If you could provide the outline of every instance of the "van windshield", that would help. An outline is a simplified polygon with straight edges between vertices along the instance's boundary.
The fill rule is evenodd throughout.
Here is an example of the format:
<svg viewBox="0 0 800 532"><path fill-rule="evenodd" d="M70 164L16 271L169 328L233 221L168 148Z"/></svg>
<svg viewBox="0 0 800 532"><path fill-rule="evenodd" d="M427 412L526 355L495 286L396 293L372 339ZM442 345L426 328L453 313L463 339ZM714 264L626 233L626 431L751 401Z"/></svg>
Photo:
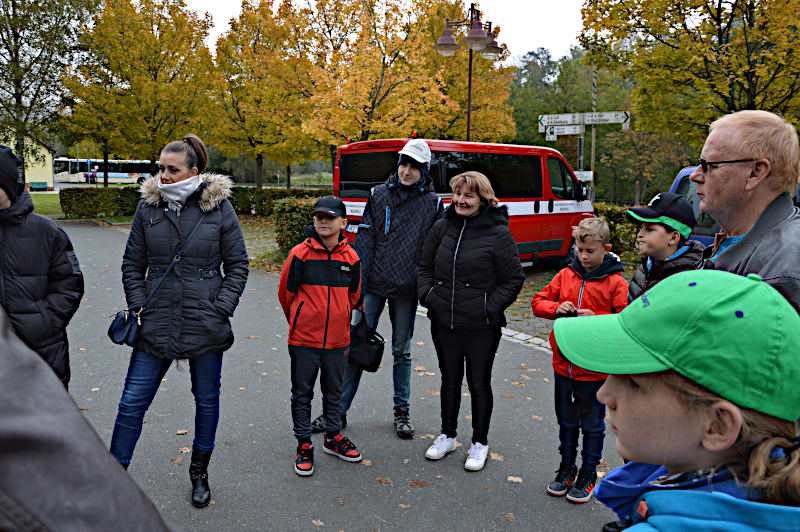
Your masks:
<svg viewBox="0 0 800 532"><path fill-rule="evenodd" d="M541 158L536 155L504 154L461 152L433 151L430 172L435 190L445 196L452 194L448 181L453 177L468 170L481 172L488 177L498 198L542 198L542 181ZM396 152L343 153L340 160L339 191L341 198L367 198L372 187L384 183L389 176L396 171L398 157Z"/></svg>
<svg viewBox="0 0 800 532"><path fill-rule="evenodd" d="M697 222L692 232L695 235L714 238L715 234L721 232L720 225L709 215L701 211L699 206L700 200L696 193L697 184L687 177L680 182L675 191L675 193L682 195L688 200L692 207Z"/></svg>

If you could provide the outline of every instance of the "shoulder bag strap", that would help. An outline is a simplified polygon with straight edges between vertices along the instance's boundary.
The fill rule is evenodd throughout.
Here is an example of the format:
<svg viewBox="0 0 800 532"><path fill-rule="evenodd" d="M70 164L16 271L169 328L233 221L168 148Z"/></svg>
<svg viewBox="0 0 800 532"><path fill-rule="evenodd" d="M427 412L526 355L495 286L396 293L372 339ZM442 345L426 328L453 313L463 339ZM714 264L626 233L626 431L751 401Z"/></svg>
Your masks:
<svg viewBox="0 0 800 532"><path fill-rule="evenodd" d="M203 213L201 217L190 233L187 237L182 246L169 265L167 270L159 280L142 307L136 313L137 317L147 306L173 268L179 261L182 254L195 233L205 218L207 213Z"/></svg>

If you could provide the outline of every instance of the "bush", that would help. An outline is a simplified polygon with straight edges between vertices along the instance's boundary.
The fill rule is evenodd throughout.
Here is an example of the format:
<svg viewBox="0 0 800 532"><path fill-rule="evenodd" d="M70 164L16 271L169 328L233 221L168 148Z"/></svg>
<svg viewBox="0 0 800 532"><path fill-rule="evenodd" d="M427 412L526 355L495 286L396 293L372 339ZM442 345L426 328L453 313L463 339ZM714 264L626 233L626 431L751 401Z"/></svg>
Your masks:
<svg viewBox="0 0 800 532"><path fill-rule="evenodd" d="M249 214L253 213L259 216L271 216L273 213L273 205L275 200L294 197L294 198L319 197L332 194L331 189L277 188L259 188L239 186L234 186L232 195L230 199L235 209L238 214Z"/></svg>
<svg viewBox="0 0 800 532"><path fill-rule="evenodd" d="M637 235L639 228L638 224L631 223L625 214L629 207L613 205L604 203L595 203L593 205L597 215L603 217L610 227L612 251L618 254L626 261L633 262L637 260L639 256L637 245Z"/></svg>
<svg viewBox="0 0 800 532"><path fill-rule="evenodd" d="M59 196L61 207L65 216L69 218L90 218L133 215L139 200L139 187L79 188L75 187L61 189Z"/></svg>
<svg viewBox="0 0 800 532"><path fill-rule="evenodd" d="M305 227L311 220L311 213L316 202L315 198L286 198L284 199L279 199L273 202L273 218L276 228L276 240L281 250L288 250L303 241L305 237Z"/></svg>

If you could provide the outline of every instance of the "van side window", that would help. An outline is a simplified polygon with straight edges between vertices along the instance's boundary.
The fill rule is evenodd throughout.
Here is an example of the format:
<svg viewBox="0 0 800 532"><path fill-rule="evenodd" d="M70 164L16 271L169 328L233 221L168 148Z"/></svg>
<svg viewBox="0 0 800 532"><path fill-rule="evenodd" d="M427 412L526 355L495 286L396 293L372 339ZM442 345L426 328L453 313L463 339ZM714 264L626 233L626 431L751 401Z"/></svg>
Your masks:
<svg viewBox="0 0 800 532"><path fill-rule="evenodd" d="M491 171L489 159L489 155L485 153L465 152L434 152L432 164L438 162L440 170L439 182L434 181L434 185L437 191L444 193L452 193L449 182L452 177L469 170L477 171L487 176L494 188L496 184L491 175Z"/></svg>
<svg viewBox="0 0 800 532"><path fill-rule="evenodd" d="M565 164L560 159L553 157L548 157L547 162L548 170L552 192L556 198L565 199L576 199L576 187L573 179L570 174Z"/></svg>

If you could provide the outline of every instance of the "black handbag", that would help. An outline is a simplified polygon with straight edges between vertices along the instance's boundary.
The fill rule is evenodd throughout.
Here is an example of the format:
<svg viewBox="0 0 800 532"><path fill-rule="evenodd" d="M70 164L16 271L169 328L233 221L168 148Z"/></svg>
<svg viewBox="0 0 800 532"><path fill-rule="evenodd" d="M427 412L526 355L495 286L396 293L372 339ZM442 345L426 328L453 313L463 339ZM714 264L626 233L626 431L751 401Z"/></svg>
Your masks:
<svg viewBox="0 0 800 532"><path fill-rule="evenodd" d="M350 348L348 356L348 364L357 368L370 372L376 372L381 363L384 349L384 338L376 331L368 326L362 312L360 321L355 325L351 326L350 343Z"/></svg>
<svg viewBox="0 0 800 532"><path fill-rule="evenodd" d="M166 271L152 290L149 295L144 304L138 311L134 311L127 309L118 312L114 315L108 330L108 335L112 342L119 345L127 345L135 348L141 324L141 315L147 307L151 300L173 268L179 261L182 254L186 247L207 214L203 213L201 217L193 229L184 242L181 248L173 258Z"/></svg>

